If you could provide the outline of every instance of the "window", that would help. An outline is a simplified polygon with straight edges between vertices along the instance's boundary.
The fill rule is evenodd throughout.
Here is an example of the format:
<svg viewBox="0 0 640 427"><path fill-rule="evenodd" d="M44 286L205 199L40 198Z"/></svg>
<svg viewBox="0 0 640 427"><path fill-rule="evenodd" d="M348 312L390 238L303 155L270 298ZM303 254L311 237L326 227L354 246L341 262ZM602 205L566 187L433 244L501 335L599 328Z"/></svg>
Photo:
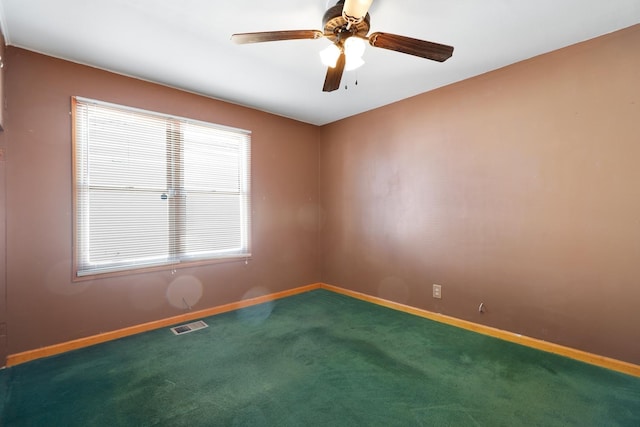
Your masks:
<svg viewBox="0 0 640 427"><path fill-rule="evenodd" d="M195 261L250 257L250 132L76 97L73 101L74 155L74 228L75 240L74 251L76 276L83 276L159 266L174 266Z"/></svg>

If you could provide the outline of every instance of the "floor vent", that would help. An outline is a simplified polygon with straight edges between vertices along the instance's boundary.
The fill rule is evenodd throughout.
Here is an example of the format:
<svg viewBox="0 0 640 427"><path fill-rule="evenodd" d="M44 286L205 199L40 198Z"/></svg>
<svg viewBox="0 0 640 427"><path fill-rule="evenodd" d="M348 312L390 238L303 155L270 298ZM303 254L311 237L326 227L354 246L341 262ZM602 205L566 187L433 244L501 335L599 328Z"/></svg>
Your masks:
<svg viewBox="0 0 640 427"><path fill-rule="evenodd" d="M208 325L203 321L197 321L191 323L170 328L173 333L177 335L185 334L191 332L208 327Z"/></svg>

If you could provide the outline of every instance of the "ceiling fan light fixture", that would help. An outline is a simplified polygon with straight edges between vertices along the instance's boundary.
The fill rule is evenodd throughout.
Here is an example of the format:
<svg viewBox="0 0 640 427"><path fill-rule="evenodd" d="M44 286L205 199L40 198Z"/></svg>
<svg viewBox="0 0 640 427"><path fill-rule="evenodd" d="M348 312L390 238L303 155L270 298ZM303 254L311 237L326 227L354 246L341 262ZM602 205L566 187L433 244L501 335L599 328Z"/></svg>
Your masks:
<svg viewBox="0 0 640 427"><path fill-rule="evenodd" d="M365 63L362 57L364 53L366 44L365 44L364 40L358 37L349 37L344 43L344 48L346 59L345 71L350 71L356 69L360 67Z"/></svg>
<svg viewBox="0 0 640 427"><path fill-rule="evenodd" d="M351 71L356 69L364 65L365 61L360 57L351 57L347 56L346 61L345 67L345 71Z"/></svg>
<svg viewBox="0 0 640 427"><path fill-rule="evenodd" d="M331 44L324 49L319 53L320 55L321 61L324 65L333 68L337 65L336 64L337 60L341 52L339 47L335 44Z"/></svg>
<svg viewBox="0 0 640 427"><path fill-rule="evenodd" d="M358 37L349 37L344 43L345 55L349 58L353 57L354 58L362 58L365 50L366 44L364 40Z"/></svg>

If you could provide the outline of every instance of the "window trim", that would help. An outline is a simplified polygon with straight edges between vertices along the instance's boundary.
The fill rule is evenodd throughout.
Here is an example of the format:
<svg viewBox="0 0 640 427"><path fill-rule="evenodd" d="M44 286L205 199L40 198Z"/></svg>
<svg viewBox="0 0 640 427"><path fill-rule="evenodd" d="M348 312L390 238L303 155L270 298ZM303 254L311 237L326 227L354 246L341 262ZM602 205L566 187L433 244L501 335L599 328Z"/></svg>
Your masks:
<svg viewBox="0 0 640 427"><path fill-rule="evenodd" d="M133 107L77 96L71 96L72 166L72 265L73 269L72 280L77 281L93 280L99 278L130 275L156 271L162 271L216 264L242 261L247 262L252 258L252 220L251 137L251 131L247 130L169 114ZM246 148L248 152L246 162L242 167L247 169L246 192L247 196L246 212L240 213L247 217L240 220L246 225L246 252L211 258L195 258L184 256L179 261L160 264L139 265L139 267L106 269L102 271L82 273L81 262L81 248L78 240L81 214L79 180L78 151L77 128L78 123L77 112L77 106L79 102L83 102L131 112L150 115L170 121L175 121L218 129L222 131L238 133L246 135L248 139Z"/></svg>

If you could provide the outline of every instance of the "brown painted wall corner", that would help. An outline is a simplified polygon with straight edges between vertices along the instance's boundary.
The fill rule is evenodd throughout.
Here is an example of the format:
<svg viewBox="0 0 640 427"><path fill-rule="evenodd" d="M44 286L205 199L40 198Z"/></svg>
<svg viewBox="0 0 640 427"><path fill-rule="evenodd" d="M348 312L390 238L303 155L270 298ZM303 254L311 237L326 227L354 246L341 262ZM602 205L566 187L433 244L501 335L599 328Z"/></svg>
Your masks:
<svg viewBox="0 0 640 427"><path fill-rule="evenodd" d="M0 366L4 366L8 355L6 319L7 314L6 299L6 191L5 178L6 174L5 161L6 145L7 133L4 127L4 109L5 105L4 90L5 81L4 77L6 61L5 56L5 38L0 30Z"/></svg>
<svg viewBox="0 0 640 427"><path fill-rule="evenodd" d="M640 145L637 138L640 133L640 24L624 30L539 57L326 126L321 129L322 281L387 299L633 363L640 364L640 184ZM442 299L432 298L432 284L442 285ZM485 315L478 312L480 302L486 305Z"/></svg>
<svg viewBox="0 0 640 427"><path fill-rule="evenodd" d="M6 93L9 112L6 122L10 135L7 147L6 178L7 261L6 265L8 348L10 354L182 314L186 310L179 295L189 293L194 311L319 282L317 217L319 208L318 191L318 132L317 127L235 105L56 59L9 46ZM70 98L80 96L252 130L252 163L253 257L249 263L233 262L167 271L72 282L72 192Z"/></svg>
<svg viewBox="0 0 640 427"><path fill-rule="evenodd" d="M5 83L4 78L6 61L5 57L5 53L6 49L4 35L2 34L2 30L0 27L0 131L4 130L4 117L5 101L4 103Z"/></svg>

